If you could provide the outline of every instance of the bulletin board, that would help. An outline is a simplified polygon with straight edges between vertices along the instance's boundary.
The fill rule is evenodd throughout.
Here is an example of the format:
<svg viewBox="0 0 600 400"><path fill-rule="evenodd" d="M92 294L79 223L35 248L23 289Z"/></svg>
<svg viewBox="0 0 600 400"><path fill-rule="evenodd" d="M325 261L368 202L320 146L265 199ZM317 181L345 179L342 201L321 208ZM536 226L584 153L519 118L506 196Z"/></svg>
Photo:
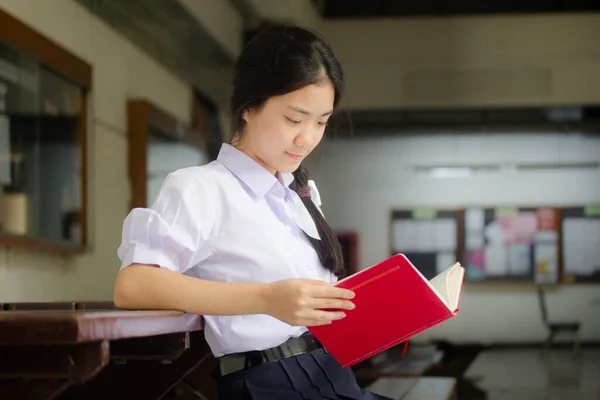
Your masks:
<svg viewBox="0 0 600 400"><path fill-rule="evenodd" d="M518 281L550 284L559 282L561 274L560 251L560 212L559 208L543 207L507 207L485 208L472 207L464 210L463 217L463 246L462 263L466 270L465 281Z"/></svg>
<svg viewBox="0 0 600 400"><path fill-rule="evenodd" d="M563 281L567 283L592 282L600 283L600 205L587 205L589 206L563 208L561 213L562 233L562 254L564 270L563 273Z"/></svg>
<svg viewBox="0 0 600 400"><path fill-rule="evenodd" d="M600 205L560 207L543 206L535 207L472 207L452 210L422 209L396 210L391 211L390 240L391 254L404 253L426 278L431 279L458 260L466 269L465 282L517 282L543 284L570 283L600 283Z"/></svg>
<svg viewBox="0 0 600 400"><path fill-rule="evenodd" d="M419 208L407 210L395 210L391 211L390 244L391 254L404 253L426 279L430 279L451 266L459 259L459 211L446 209L442 210L427 208Z"/></svg>

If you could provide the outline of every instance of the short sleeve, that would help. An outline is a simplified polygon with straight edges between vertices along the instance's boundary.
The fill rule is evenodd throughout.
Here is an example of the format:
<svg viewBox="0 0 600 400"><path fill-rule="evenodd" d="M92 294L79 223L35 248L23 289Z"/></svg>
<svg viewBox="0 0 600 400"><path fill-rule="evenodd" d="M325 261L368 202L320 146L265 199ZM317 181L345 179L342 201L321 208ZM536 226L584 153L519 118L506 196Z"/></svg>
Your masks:
<svg viewBox="0 0 600 400"><path fill-rule="evenodd" d="M216 214L207 183L189 170L179 170L168 175L161 188L155 202L150 208L134 208L124 220L122 232L122 242L118 249L118 255L121 261L121 269L135 263L155 265L176 272L183 273L211 255L213 248L212 241Z"/></svg>

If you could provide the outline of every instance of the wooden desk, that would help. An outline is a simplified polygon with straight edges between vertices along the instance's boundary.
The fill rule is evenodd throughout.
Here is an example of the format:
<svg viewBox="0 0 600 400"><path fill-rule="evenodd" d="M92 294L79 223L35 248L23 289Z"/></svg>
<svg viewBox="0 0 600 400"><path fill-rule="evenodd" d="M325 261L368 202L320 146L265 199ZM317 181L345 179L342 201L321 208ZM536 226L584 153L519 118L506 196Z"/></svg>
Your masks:
<svg viewBox="0 0 600 400"><path fill-rule="evenodd" d="M3 304L0 314L0 391L4 399L158 399L190 372L201 365L203 370L210 371L205 365L215 362L204 339L200 317L176 311L132 311L109 309L110 303L23 303L19 304Z"/></svg>

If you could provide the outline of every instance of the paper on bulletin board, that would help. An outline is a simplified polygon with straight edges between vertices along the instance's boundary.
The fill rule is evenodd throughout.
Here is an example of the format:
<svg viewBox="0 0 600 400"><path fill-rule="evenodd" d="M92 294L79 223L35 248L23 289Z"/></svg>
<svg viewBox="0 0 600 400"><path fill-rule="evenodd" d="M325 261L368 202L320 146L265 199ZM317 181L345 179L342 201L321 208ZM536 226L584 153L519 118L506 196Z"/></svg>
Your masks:
<svg viewBox="0 0 600 400"><path fill-rule="evenodd" d="M399 220L393 222L393 248L395 252L407 252L416 250L417 246L415 231L415 223L411 220Z"/></svg>
<svg viewBox="0 0 600 400"><path fill-rule="evenodd" d="M415 230L416 238L416 247L417 251L426 252L435 251L437 246L436 244L437 232L436 233L437 224L435 220L430 221L428 220L424 220L415 222L416 232Z"/></svg>
<svg viewBox="0 0 600 400"><path fill-rule="evenodd" d="M484 250L485 267L485 271L484 271L487 276L504 276L508 275L509 271L508 266L508 251L507 247L503 244L495 244L487 246Z"/></svg>
<svg viewBox="0 0 600 400"><path fill-rule="evenodd" d="M531 271L531 263L530 259L531 247L526 244L515 244L507 246L508 269L510 275L514 275L519 276L529 275Z"/></svg>
<svg viewBox="0 0 600 400"><path fill-rule="evenodd" d="M10 121L8 117L0 114L0 184L7 185L11 184L10 171L10 156L11 152L10 147Z"/></svg>
<svg viewBox="0 0 600 400"><path fill-rule="evenodd" d="M565 239L564 248L564 269L566 273L584 276L591 275L600 269L600 220L592 219L566 218L563 222L563 235Z"/></svg>
<svg viewBox="0 0 600 400"><path fill-rule="evenodd" d="M556 243L538 243L535 247L535 283L544 284L556 283L558 279L557 251L557 247Z"/></svg>
<svg viewBox="0 0 600 400"><path fill-rule="evenodd" d="M435 241L436 251L455 251L457 246L457 230L456 221L453 219L439 219L436 221L435 232L436 236Z"/></svg>
<svg viewBox="0 0 600 400"><path fill-rule="evenodd" d="M465 224L467 233L481 234L484 228L485 222L485 215L483 209L467 209L465 212Z"/></svg>

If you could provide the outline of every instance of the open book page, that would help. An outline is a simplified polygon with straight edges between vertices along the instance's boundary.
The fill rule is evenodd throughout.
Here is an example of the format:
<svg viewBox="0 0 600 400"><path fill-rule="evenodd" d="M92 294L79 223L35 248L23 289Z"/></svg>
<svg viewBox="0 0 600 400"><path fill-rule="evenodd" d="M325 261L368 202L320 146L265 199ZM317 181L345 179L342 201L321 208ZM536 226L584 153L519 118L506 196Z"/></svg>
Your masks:
<svg viewBox="0 0 600 400"><path fill-rule="evenodd" d="M434 288L449 309L453 311L458 307L463 271L462 266L458 262L453 265L433 278L429 282L430 286Z"/></svg>

